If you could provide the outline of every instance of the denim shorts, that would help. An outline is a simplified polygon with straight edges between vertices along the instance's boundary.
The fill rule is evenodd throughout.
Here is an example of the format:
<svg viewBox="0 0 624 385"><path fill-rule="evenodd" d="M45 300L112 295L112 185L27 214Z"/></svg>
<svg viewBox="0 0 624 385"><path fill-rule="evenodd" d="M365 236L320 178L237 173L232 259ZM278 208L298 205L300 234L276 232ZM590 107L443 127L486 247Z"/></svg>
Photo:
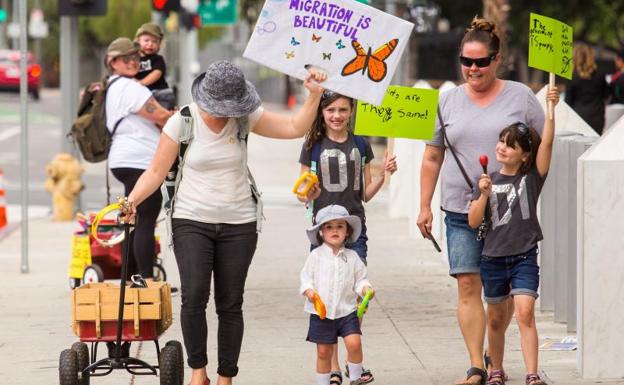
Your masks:
<svg viewBox="0 0 624 385"><path fill-rule="evenodd" d="M315 314L310 314L310 318L308 334L306 340L311 342L323 344L336 344L338 340L338 337L345 337L352 334L362 334L361 332L359 320L357 316L357 312L354 311L348 315L334 320L326 318L321 320L319 316Z"/></svg>
<svg viewBox="0 0 624 385"><path fill-rule="evenodd" d="M481 263L481 279L483 283L486 302L492 304L500 303L506 300L509 296L520 295L527 295L537 298L538 294L537 292L539 284L539 267L537 261L538 248L536 247L522 254L502 257L494 257L482 256Z"/></svg>
<svg viewBox="0 0 624 385"><path fill-rule="evenodd" d="M449 266L449 275L455 277L459 274L473 273L478 274L480 270L481 255L483 247L483 241L476 240L477 230L472 228L468 224L468 218L467 214L445 211L445 220Z"/></svg>

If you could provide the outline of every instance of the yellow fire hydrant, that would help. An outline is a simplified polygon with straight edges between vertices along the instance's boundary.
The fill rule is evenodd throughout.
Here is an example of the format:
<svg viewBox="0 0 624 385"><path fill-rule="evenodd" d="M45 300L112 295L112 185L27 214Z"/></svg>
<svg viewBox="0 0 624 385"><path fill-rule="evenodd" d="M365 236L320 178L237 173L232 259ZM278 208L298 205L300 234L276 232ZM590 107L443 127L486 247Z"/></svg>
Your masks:
<svg viewBox="0 0 624 385"><path fill-rule="evenodd" d="M71 154L65 153L61 153L56 155L50 163L46 167L48 178L45 183L45 187L48 192L52 193L53 213L54 220L65 221L73 220L74 215L75 203L79 192L84 188L80 178L84 170L81 164Z"/></svg>

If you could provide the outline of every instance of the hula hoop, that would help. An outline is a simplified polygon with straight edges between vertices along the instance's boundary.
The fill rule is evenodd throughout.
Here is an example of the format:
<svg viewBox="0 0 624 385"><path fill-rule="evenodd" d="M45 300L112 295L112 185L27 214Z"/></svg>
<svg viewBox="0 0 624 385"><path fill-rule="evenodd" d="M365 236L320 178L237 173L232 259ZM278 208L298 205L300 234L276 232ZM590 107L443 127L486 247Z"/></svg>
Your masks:
<svg viewBox="0 0 624 385"><path fill-rule="evenodd" d="M365 295L362 301L358 307L357 314L358 318L362 318L368 307L369 302L372 297L373 293L373 291L369 289L370 290L367 290Z"/></svg>
<svg viewBox="0 0 624 385"><path fill-rule="evenodd" d="M121 203L114 203L107 206L98 212L91 226L91 233L94 239L103 246L110 247L115 245L123 241L125 237L124 232L121 232L116 236L109 239L99 239L97 230L100 222L104 217L106 215L112 212L121 208Z"/></svg>

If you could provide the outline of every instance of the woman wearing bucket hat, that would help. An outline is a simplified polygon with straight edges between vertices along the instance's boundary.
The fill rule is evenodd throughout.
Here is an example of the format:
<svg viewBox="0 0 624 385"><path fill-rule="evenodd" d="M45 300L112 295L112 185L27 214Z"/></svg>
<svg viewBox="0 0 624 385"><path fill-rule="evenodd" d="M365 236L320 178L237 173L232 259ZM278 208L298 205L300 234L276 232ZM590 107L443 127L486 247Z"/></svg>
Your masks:
<svg viewBox="0 0 624 385"><path fill-rule="evenodd" d="M356 242L362 229L361 219L355 215L350 215L345 207L338 205L328 205L317 212L317 224L306 231L312 245L319 246L312 250L301 272L300 293L308 298L304 308L310 314L307 340L317 344L317 362L316 366L317 384L328 385L337 383L332 372L332 355L338 336L343 338L347 352L347 363L350 385L365 383L361 380L363 355L362 351L360 323L357 314L358 296L364 297L367 291L374 292L367 278L366 266L355 251L344 246ZM325 311L318 312L313 303L319 299L325 304Z"/></svg>
<svg viewBox="0 0 624 385"><path fill-rule="evenodd" d="M107 126L112 135L112 143L108 157L108 165L112 173L124 186L125 194L129 194L140 176L148 166L156 151L160 134L160 128L173 113L163 109L152 96L151 91L133 78L139 70L139 47L129 39L122 37L111 42L107 49L106 64L110 74L107 80L108 88L106 94L106 118ZM128 257L130 274L139 273L144 278L153 278L153 270L155 242L154 235L155 226L161 205L161 195L158 190L146 198L138 208L138 212L141 218L131 236L131 249Z"/></svg>
<svg viewBox="0 0 624 385"><path fill-rule="evenodd" d="M188 107L192 122L191 132L193 139L188 145L180 171L182 175L175 196L172 218L172 240L180 274L182 303L181 323L189 365L192 369L191 385L208 384L206 347L207 329L205 310L209 294L212 276L214 275L214 297L218 321L218 385L231 384L238 371L238 362L244 329L242 311L243 295L247 274L256 246L261 215L260 207L250 189L245 143L239 136L247 124L250 132L263 136L282 139L302 137L313 122L323 89L312 81L322 82L327 76L323 73L311 72L303 83L310 93L297 115L287 116L265 110L253 85L247 81L239 68L227 61L219 61L212 64L194 80L192 87L193 102ZM183 123L182 109L170 119L163 129L158 149L153 161L128 197L132 213L135 207L160 186L179 153Z"/></svg>

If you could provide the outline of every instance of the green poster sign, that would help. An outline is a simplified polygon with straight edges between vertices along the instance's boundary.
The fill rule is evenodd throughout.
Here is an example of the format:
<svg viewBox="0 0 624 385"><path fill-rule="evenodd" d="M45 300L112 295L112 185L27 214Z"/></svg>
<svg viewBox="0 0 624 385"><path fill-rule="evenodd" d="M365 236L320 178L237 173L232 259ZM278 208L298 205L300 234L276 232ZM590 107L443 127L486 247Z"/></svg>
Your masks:
<svg viewBox="0 0 624 385"><path fill-rule="evenodd" d="M381 105L377 106L358 100L355 125L355 133L359 135L408 138L413 139L433 139L439 91L432 89L422 89L398 86L390 86L387 90Z"/></svg>
<svg viewBox="0 0 624 385"><path fill-rule="evenodd" d="M237 0L202 0L198 8L198 13L202 25L218 25L235 24L237 21L238 9L237 4Z"/></svg>
<svg viewBox="0 0 624 385"><path fill-rule="evenodd" d="M530 13L529 40L529 58L528 65L531 67L554 73L560 76L568 79L572 79L572 57L573 29L568 25L557 20L536 14Z"/></svg>

